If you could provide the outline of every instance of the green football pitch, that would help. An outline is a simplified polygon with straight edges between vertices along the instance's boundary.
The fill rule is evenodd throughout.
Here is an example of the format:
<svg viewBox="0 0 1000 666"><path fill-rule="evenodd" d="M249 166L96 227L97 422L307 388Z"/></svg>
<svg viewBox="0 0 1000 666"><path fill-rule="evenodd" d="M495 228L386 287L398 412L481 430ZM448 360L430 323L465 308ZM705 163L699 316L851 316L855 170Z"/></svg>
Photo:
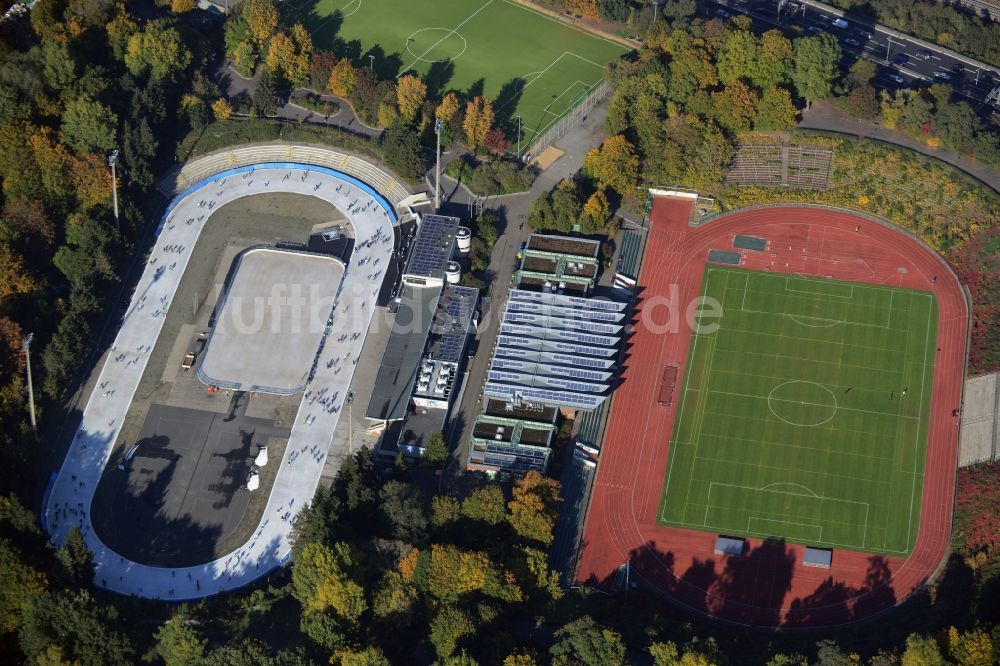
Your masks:
<svg viewBox="0 0 1000 666"><path fill-rule="evenodd" d="M917 533L936 340L937 306L931 293L788 275L709 267L704 276L702 296L721 303L721 318L699 320L703 326L692 338L683 390L680 398L659 516L665 524L726 534L781 538L794 543L898 555L909 553Z"/></svg>
<svg viewBox="0 0 1000 666"><path fill-rule="evenodd" d="M311 31L316 50L331 50L354 57L359 65L369 66L368 54L375 54L374 65L382 76L394 76L415 70L438 95L451 90L485 95L493 99L496 112L510 138L516 141L518 115L522 120L522 149L582 100L603 78L603 67L630 49L508 0L287 0L281 9L289 20L300 21Z"/></svg>

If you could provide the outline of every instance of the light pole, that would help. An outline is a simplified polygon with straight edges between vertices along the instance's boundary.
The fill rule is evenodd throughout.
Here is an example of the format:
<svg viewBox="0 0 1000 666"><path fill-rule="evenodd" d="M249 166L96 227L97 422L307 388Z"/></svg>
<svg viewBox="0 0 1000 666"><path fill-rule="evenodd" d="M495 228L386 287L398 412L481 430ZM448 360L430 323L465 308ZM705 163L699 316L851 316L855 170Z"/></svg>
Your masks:
<svg viewBox="0 0 1000 666"><path fill-rule="evenodd" d="M26 360L27 380L28 391L29 409L30 418L32 429L37 436L36 421L33 396L33 389L30 360L30 345L33 339L33 333L29 333L22 341L22 348L25 353Z"/></svg>
<svg viewBox="0 0 1000 666"><path fill-rule="evenodd" d="M373 54L369 54L368 56L370 60L370 72L374 73L373 72L374 55Z"/></svg>
<svg viewBox="0 0 1000 666"><path fill-rule="evenodd" d="M109 157L109 165L111 169L113 192L113 209L116 226L116 230L120 233L119 215L118 208L117 189L116 168L116 164L119 153L119 151L116 147L111 153Z"/></svg>
<svg viewBox="0 0 1000 666"><path fill-rule="evenodd" d="M436 136L436 156L435 179L435 212L439 211L440 205L440 158L441 154L440 147L441 139L442 123L440 118L436 118L434 128Z"/></svg>
<svg viewBox="0 0 1000 666"><path fill-rule="evenodd" d="M518 125L517 136L517 155L519 160L521 156L521 152L520 148L521 144L521 124L522 120L521 116L517 116Z"/></svg>
<svg viewBox="0 0 1000 666"><path fill-rule="evenodd" d="M893 41L891 36L887 34L887 45L886 58L885 58L888 64L890 57L891 46L893 42Z"/></svg>

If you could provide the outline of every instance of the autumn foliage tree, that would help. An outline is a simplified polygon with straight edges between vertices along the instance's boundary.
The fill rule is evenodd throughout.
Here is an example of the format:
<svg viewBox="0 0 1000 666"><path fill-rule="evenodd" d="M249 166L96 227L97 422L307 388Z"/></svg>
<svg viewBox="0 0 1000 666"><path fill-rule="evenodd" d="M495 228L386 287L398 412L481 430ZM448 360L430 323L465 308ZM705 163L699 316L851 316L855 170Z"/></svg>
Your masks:
<svg viewBox="0 0 1000 666"><path fill-rule="evenodd" d="M406 75L399 78L396 85L397 103L400 115L408 122L412 122L423 104L427 94L427 85L415 75Z"/></svg>
<svg viewBox="0 0 1000 666"><path fill-rule="evenodd" d="M472 150L477 150L482 146L494 123L495 117L492 102L489 98L478 96L468 102L463 123L467 143Z"/></svg>
<svg viewBox="0 0 1000 666"><path fill-rule="evenodd" d="M509 503L510 514L508 520L515 532L524 538L540 542L546 545L551 544L553 537L553 531L558 515L558 505L560 501L560 485L558 481L532 470L518 481L513 490L513 498Z"/></svg>
<svg viewBox="0 0 1000 666"><path fill-rule="evenodd" d="M435 116L443 122L447 123L453 118L460 108L460 103L456 94L452 92L448 92L441 100L435 109Z"/></svg>
<svg viewBox="0 0 1000 666"><path fill-rule="evenodd" d="M605 140L602 145L589 151L584 160L584 172L602 184L613 189L621 195L629 194L635 187L638 181L639 160L631 143L623 135L616 135Z"/></svg>
<svg viewBox="0 0 1000 666"><path fill-rule="evenodd" d="M358 81L358 72L349 59L344 58L337 61L331 71L329 79L327 83L327 88L331 94L345 98L349 97Z"/></svg>

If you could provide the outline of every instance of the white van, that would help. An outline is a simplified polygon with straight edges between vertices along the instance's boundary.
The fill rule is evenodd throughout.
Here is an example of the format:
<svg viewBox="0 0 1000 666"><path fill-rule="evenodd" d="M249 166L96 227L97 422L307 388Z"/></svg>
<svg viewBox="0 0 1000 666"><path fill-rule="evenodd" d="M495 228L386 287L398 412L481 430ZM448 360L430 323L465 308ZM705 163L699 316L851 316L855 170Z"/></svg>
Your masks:
<svg viewBox="0 0 1000 666"><path fill-rule="evenodd" d="M838 18L832 22L833 26L840 29L845 29L849 27L848 21L842 18Z"/></svg>

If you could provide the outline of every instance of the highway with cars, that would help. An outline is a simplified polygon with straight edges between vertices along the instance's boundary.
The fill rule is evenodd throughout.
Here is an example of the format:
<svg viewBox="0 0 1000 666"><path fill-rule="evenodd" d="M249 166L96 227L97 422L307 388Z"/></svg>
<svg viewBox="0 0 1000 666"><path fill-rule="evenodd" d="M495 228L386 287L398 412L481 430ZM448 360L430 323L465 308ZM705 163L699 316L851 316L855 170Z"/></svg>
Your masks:
<svg viewBox="0 0 1000 666"><path fill-rule="evenodd" d="M887 89L923 87L938 82L950 84L956 93L962 96L981 112L991 91L1000 86L1000 70L954 52L874 23L866 19L855 18L835 8L808 0L722 0L718 1L698 0L702 14L727 18L738 13L748 15L757 27L765 30L776 27L805 35L827 33L836 37L847 56L864 57L878 64L875 85Z"/></svg>

